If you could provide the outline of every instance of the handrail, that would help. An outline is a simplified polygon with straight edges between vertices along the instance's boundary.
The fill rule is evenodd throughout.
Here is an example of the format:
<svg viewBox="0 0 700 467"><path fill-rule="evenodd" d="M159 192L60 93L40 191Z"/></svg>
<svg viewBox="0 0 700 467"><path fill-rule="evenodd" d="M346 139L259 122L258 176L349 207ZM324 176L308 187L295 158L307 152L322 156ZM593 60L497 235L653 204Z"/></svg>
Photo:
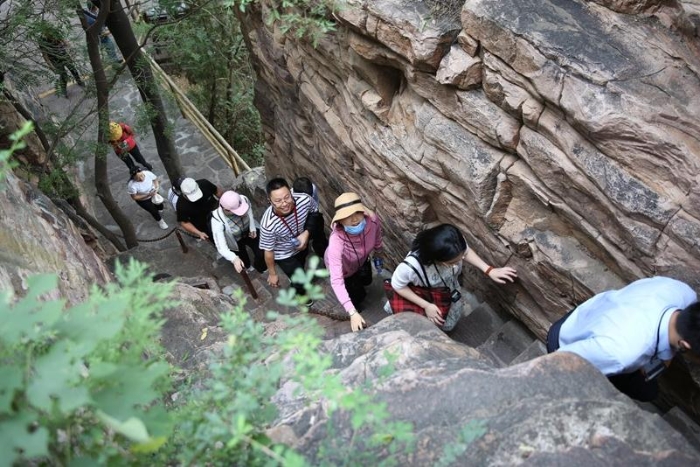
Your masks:
<svg viewBox="0 0 700 467"><path fill-rule="evenodd" d="M156 76L162 80L170 89L177 102L181 112L197 126L204 136L211 144L233 171L235 176L238 176L242 170L250 170L250 167L213 126L204 117L170 77L147 52L142 51L144 57L148 60L150 65Z"/></svg>

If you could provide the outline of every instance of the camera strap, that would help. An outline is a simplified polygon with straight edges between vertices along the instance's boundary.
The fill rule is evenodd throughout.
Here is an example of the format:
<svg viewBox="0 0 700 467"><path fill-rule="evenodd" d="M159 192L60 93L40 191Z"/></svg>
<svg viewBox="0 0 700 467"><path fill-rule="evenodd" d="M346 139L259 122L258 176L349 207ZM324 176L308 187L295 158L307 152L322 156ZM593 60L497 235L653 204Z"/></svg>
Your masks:
<svg viewBox="0 0 700 467"><path fill-rule="evenodd" d="M444 279L440 273L435 263L433 263L433 266L437 274L440 278L444 286L450 290L451 291L457 290L457 288L454 283L452 285L456 287L449 287Z"/></svg>

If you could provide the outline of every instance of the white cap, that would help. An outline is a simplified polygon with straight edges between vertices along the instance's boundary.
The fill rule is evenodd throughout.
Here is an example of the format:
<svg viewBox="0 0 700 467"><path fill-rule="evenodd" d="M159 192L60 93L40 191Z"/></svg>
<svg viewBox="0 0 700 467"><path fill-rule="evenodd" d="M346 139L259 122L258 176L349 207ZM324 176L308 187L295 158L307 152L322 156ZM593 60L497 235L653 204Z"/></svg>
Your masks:
<svg viewBox="0 0 700 467"><path fill-rule="evenodd" d="M181 184L181 191L184 196L190 201L194 202L202 198L203 194L195 180L191 178L185 178Z"/></svg>

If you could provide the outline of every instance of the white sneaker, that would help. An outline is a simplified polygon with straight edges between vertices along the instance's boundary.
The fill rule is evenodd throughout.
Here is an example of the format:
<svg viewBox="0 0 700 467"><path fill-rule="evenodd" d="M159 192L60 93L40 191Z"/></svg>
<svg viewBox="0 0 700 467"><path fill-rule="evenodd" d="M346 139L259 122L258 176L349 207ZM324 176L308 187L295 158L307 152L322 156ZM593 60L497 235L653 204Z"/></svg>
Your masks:
<svg viewBox="0 0 700 467"><path fill-rule="evenodd" d="M169 227L167 223L162 219L158 222L159 227L164 230L168 229Z"/></svg>

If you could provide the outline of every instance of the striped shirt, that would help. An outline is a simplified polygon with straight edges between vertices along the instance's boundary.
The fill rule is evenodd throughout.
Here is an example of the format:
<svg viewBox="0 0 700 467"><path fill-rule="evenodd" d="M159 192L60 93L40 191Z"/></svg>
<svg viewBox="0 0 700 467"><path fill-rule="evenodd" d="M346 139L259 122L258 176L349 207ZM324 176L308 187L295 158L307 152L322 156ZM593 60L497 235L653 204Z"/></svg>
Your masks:
<svg viewBox="0 0 700 467"><path fill-rule="evenodd" d="M296 216L294 210L289 214L281 217L275 214L273 210L273 206L268 207L262 216L260 223L260 237L259 244L261 250L269 251L273 251L275 260L280 260L288 258L298 253L292 241L302 233L305 229L305 224L310 212L315 212L319 209L317 203L308 195L304 193L292 193L295 203Z"/></svg>

